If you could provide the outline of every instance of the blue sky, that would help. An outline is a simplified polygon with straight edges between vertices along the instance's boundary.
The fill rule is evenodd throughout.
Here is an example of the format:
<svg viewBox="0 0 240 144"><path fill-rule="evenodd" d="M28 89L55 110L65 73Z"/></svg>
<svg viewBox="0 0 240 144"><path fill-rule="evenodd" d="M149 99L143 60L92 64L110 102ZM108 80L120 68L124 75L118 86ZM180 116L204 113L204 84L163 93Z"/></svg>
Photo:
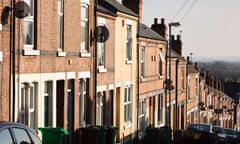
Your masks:
<svg viewBox="0 0 240 144"><path fill-rule="evenodd" d="M196 0L143 0L143 23L146 24L150 27L153 22L154 17L161 18L165 18L167 23L176 21L181 23L180 27L173 30L174 34L181 34L183 43L183 55L187 56L191 53L193 53L193 57L204 56L240 56L240 0L198 0L188 13L187 12ZM177 14L177 13L184 3L186 3L183 9Z"/></svg>

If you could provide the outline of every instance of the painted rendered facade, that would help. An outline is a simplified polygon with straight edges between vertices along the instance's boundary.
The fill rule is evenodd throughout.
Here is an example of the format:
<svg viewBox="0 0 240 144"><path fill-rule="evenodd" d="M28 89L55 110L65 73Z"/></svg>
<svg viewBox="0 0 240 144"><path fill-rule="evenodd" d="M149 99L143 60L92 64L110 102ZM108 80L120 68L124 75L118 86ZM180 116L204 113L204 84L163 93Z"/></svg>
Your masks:
<svg viewBox="0 0 240 144"><path fill-rule="evenodd" d="M116 125L119 126L119 134L117 137L118 140L128 141L132 139L137 128L136 117L137 119L137 94L136 96L137 88L137 48L137 36L136 38L137 32L137 17L132 16L119 12L118 11L117 16L115 23L116 28L115 43L115 73L116 95L117 98L116 103L116 109L118 113L116 116ZM128 44L127 35L129 35L126 30L130 30L131 44L131 49L127 50Z"/></svg>

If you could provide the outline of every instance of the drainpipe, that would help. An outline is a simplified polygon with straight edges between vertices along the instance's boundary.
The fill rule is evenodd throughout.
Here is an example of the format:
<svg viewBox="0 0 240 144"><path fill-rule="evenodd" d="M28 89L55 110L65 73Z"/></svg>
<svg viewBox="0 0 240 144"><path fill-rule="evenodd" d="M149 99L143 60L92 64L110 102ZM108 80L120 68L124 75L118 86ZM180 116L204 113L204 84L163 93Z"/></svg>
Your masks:
<svg viewBox="0 0 240 144"><path fill-rule="evenodd" d="M139 18L138 16L137 27L137 95L136 93L137 97L137 143L139 143L139 123L138 125L139 121L139 97L140 91L139 87L140 81L140 72L139 74L140 68L139 70L140 66L139 67L140 63L140 57L139 59L140 54L139 56L140 51L139 36L139 27L140 23Z"/></svg>
<svg viewBox="0 0 240 144"><path fill-rule="evenodd" d="M94 93L93 91L94 95L94 125L96 125L97 115L97 101L96 103L97 97L97 41L95 37L94 38L94 49L95 47L94 52L93 60L94 66L94 77L93 75L94 81ZM97 25L97 8L98 0L95 0L94 3L94 30L96 29Z"/></svg>
<svg viewBox="0 0 240 144"><path fill-rule="evenodd" d="M185 124L185 129L187 126L187 114L188 100L188 63L187 61L186 68L186 96L185 98L186 102L185 100L186 105L185 112L186 110Z"/></svg>
<svg viewBox="0 0 240 144"><path fill-rule="evenodd" d="M15 24L16 22L14 12L16 0L15 0L11 1L12 12L11 15L12 17L11 22L12 26L10 26L10 34L11 32L10 40L11 38L10 42L11 46L10 53L11 58L10 62L12 59L10 71L12 71L12 78L11 77L11 73L9 78L13 80L11 81L10 80L9 99L10 99L9 106L10 110L12 110L12 114L9 114L9 120L13 122L15 121ZM12 82L12 93L11 91L11 82ZM12 102L12 106L11 104ZM11 95L12 94L12 97Z"/></svg>
<svg viewBox="0 0 240 144"><path fill-rule="evenodd" d="M176 84L175 88L176 86L175 91L176 102L175 107L175 114L176 118L175 122L176 130L180 129L179 128L178 125L179 119L178 115L179 117L178 106L178 69L179 59L177 59L176 62L176 66L175 71L176 69L176 76L175 74L176 78Z"/></svg>

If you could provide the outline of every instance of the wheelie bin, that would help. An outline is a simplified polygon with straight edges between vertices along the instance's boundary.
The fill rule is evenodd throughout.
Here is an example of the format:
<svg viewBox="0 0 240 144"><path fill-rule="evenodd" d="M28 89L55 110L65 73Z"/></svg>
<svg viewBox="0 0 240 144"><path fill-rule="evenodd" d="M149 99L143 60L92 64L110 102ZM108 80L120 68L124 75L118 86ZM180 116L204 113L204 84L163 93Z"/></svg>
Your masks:
<svg viewBox="0 0 240 144"><path fill-rule="evenodd" d="M64 129L59 127L55 128L51 127L45 127L43 128L39 128L40 132L41 130L42 136L42 144L68 144L69 136L69 135L68 131Z"/></svg>

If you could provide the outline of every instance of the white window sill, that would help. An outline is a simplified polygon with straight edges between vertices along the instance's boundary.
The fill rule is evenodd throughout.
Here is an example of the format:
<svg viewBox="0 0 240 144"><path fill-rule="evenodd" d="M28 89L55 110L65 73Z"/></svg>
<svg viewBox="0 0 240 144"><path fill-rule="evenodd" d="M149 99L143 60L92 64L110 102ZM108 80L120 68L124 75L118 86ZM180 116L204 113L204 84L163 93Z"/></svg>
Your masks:
<svg viewBox="0 0 240 144"><path fill-rule="evenodd" d="M126 64L133 64L133 61L131 60L126 60Z"/></svg>
<svg viewBox="0 0 240 144"><path fill-rule="evenodd" d="M159 74L159 79L164 79L164 76Z"/></svg>
<svg viewBox="0 0 240 144"><path fill-rule="evenodd" d="M57 56L60 57L65 57L66 56L66 52L58 51Z"/></svg>
<svg viewBox="0 0 240 144"><path fill-rule="evenodd" d="M91 53L83 52L81 52L80 55L80 57L91 57Z"/></svg>
<svg viewBox="0 0 240 144"><path fill-rule="evenodd" d="M40 51L38 50L28 49L24 49L23 51L23 55L26 56L36 56L40 55Z"/></svg>
<svg viewBox="0 0 240 144"><path fill-rule="evenodd" d="M126 122L124 124L124 129L128 129L132 127L132 122L130 121Z"/></svg>
<svg viewBox="0 0 240 144"><path fill-rule="evenodd" d="M107 69L103 67L98 67L98 72L101 73L106 73L107 71Z"/></svg>

